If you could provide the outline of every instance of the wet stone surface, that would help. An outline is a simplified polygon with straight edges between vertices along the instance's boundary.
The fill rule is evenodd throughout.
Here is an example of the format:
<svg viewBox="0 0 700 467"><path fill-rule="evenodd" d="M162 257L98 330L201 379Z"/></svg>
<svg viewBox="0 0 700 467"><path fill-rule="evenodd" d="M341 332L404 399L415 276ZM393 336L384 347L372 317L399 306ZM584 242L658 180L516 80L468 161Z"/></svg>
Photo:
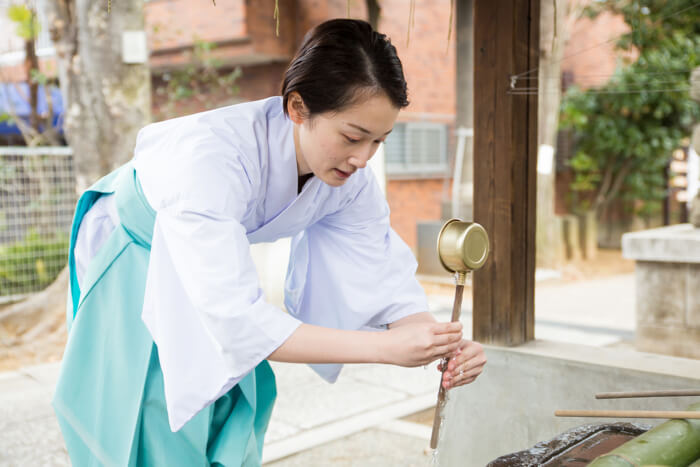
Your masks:
<svg viewBox="0 0 700 467"><path fill-rule="evenodd" d="M630 423L612 423L614 424L584 425L567 431L548 441L539 443L527 450L521 451L503 456L489 463L487 467L552 467L564 465L574 467L583 467L600 455L607 453L648 430L647 426Z"/></svg>

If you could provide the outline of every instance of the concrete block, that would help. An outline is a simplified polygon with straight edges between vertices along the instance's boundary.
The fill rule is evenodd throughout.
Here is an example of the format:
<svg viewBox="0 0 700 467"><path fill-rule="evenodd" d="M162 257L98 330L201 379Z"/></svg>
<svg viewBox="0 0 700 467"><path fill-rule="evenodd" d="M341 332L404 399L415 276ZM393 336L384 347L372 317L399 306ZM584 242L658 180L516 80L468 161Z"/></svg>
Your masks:
<svg viewBox="0 0 700 467"><path fill-rule="evenodd" d="M700 329L690 328L683 326L663 326L648 324L640 324L637 329L635 344L635 348L640 351L646 352L650 352L687 358L700 359Z"/></svg>
<svg viewBox="0 0 700 467"><path fill-rule="evenodd" d="M673 325L681 326L685 321L687 286L687 264L656 262L637 261L635 268L636 272L636 294L637 320L638 324Z"/></svg>
<svg viewBox="0 0 700 467"><path fill-rule="evenodd" d="M687 288L688 292L687 297L686 322L688 326L696 329L700 329L700 265L693 264L688 266L687 283Z"/></svg>
<svg viewBox="0 0 700 467"><path fill-rule="evenodd" d="M696 229L690 224L679 224L670 226L624 234L622 240L623 257L641 261L677 262L682 263L700 263L700 229Z"/></svg>

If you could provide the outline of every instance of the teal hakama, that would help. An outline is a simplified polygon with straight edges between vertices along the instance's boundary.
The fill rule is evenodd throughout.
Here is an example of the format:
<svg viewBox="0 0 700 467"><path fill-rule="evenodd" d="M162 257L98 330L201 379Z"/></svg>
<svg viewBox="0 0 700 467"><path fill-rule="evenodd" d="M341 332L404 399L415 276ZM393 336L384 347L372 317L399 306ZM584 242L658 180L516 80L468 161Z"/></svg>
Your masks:
<svg viewBox="0 0 700 467"><path fill-rule="evenodd" d="M157 349L141 317L155 212L146 201L132 165L127 164L99 181L83 194L78 203L71 233L70 264L70 289L67 312L69 335L53 403L72 463L76 466L106 465L111 466L196 466L200 465L251 466L260 465L263 439L271 414L276 392L274 374L265 360L222 397L198 413L177 432L172 432L168 423L162 376ZM121 224L115 229L89 265L81 289L78 284L73 250L82 218L101 195L114 193Z"/></svg>

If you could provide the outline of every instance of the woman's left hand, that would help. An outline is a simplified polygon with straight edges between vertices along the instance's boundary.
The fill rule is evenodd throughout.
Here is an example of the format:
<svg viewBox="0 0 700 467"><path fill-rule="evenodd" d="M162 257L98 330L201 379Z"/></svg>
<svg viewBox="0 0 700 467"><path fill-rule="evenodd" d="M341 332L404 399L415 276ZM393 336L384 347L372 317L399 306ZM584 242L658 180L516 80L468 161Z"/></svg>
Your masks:
<svg viewBox="0 0 700 467"><path fill-rule="evenodd" d="M446 370L443 375L442 383L444 388L448 389L467 384L472 383L482 372L487 360L482 345L477 342L471 341L464 339L461 343L458 349L453 356L449 359ZM442 362L438 366L438 371L442 371Z"/></svg>

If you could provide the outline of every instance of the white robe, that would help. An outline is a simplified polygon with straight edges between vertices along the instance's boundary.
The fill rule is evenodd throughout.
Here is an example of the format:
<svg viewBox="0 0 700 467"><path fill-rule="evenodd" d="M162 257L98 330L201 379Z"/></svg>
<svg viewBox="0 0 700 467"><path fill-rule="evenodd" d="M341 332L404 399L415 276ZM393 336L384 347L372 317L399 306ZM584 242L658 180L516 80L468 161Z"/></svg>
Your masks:
<svg viewBox="0 0 700 467"><path fill-rule="evenodd" d="M142 317L158 349L171 428L175 432L195 414L228 391L304 323L349 330L376 329L414 313L427 311L426 297L415 277L416 263L412 252L389 226L389 207L369 168L356 171L342 187L331 187L313 177L297 196L297 174L292 122L282 113L282 98L275 97L147 125L138 135L133 162L147 200L156 213ZM283 237L293 237L285 287L286 312L264 301L249 249L250 243L271 242ZM75 250L78 276L104 239L119 221L108 196L89 211L81 225ZM322 377L331 382L335 381L343 365L311 365Z"/></svg>

